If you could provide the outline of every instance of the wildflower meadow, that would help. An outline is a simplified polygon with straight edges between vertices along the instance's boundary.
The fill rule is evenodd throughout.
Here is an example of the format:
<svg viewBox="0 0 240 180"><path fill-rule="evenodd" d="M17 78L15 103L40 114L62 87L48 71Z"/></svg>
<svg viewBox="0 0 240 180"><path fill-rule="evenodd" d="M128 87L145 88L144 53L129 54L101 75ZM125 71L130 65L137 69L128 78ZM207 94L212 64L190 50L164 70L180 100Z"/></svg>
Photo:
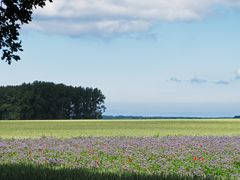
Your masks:
<svg viewBox="0 0 240 180"><path fill-rule="evenodd" d="M87 137L69 138L65 139L45 137L36 139L0 139L0 165L2 169L7 167L11 169L11 166L15 166L14 168L19 170L20 175L27 170L34 172L34 167L39 170L43 170L43 174L39 172L29 178L35 177L37 179L51 170L55 172L64 171L65 176L67 171L72 170L71 176L78 177L85 175L89 179L139 179L144 178L149 179L153 178L160 179L164 177L167 179L219 179L223 178L228 179L240 179L240 136L229 137L225 136L171 136L167 137ZM0 177L11 177L12 173L4 173L4 171L0 171ZM84 173L76 174L76 172L82 172L84 168ZM49 179L50 175L46 175L45 179ZM87 176L85 172L91 172Z"/></svg>

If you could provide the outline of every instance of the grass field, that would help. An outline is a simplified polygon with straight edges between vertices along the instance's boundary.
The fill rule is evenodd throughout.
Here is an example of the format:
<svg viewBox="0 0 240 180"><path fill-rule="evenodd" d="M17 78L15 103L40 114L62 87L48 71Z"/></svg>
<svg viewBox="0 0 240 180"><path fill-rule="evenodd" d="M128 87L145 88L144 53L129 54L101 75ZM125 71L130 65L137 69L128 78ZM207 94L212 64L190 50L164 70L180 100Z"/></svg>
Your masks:
<svg viewBox="0 0 240 180"><path fill-rule="evenodd" d="M178 119L159 120L84 120L70 121L64 120L52 121L0 121L0 179L4 179L15 180L19 179L34 180L72 179L127 180L136 179L143 180L147 179L152 180L158 179L175 180L193 180L215 179L217 178L238 180L240 176L240 119L194 119L190 120Z"/></svg>
<svg viewBox="0 0 240 180"><path fill-rule="evenodd" d="M84 136L129 136L134 137L145 136L143 137L150 136L154 137L159 136L233 136L240 135L240 119L218 119L186 120L181 120L171 119L165 120L160 120L97 120L61 121L0 121L0 138L36 138L44 136L50 136L62 138L66 138Z"/></svg>

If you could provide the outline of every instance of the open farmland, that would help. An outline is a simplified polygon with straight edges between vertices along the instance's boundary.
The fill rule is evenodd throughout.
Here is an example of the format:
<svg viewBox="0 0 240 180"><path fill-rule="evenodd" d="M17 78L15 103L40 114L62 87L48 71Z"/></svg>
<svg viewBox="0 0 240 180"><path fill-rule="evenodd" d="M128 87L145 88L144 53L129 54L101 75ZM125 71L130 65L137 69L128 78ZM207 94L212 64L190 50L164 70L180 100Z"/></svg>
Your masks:
<svg viewBox="0 0 240 180"><path fill-rule="evenodd" d="M27 180L42 179L97 179L101 180L132 179L165 179L169 180L176 179L214 179L218 178L239 180L240 176L240 120L236 119L175 120L168 120L106 120L64 121L0 121L0 179L23 179Z"/></svg>
<svg viewBox="0 0 240 180"><path fill-rule="evenodd" d="M225 120L217 119L191 120L174 120L170 119L168 120L104 120L58 121L0 121L0 138L35 138L45 136L50 136L62 138L66 138L84 136L120 136L143 137L150 136L154 137L163 136L209 136L233 136L240 135L240 119L223 119Z"/></svg>

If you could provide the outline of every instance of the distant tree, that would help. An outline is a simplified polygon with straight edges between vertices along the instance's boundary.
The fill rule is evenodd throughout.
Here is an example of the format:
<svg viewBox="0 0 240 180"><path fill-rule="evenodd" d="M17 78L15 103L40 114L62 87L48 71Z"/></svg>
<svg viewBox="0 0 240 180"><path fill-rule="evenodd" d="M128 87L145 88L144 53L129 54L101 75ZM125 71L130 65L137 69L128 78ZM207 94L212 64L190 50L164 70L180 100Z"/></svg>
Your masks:
<svg viewBox="0 0 240 180"><path fill-rule="evenodd" d="M0 119L33 119L31 120L40 119L100 119L105 109L104 103L105 97L99 89L88 88L67 86L62 84L57 84L46 82L35 81L34 83L30 84L23 84L19 86L12 86L0 87Z"/></svg>
<svg viewBox="0 0 240 180"><path fill-rule="evenodd" d="M52 0L0 0L0 34L0 50L2 50L2 55L1 59L7 61L10 65L13 59L17 61L21 59L20 58L16 53L23 50L21 44L21 40L19 40L19 34L20 36L19 30L21 29L21 25L26 24L28 24L32 19L33 10L37 8L39 5L39 7L43 7L46 5L46 1L52 2Z"/></svg>
<svg viewBox="0 0 240 180"><path fill-rule="evenodd" d="M83 89L80 87L75 89L76 93L75 94L75 98L73 98L77 101L73 101L75 116L74 118L77 119L101 119L102 117L102 115L105 110L104 102L105 98L105 97L100 90L95 88L96 89L90 88Z"/></svg>

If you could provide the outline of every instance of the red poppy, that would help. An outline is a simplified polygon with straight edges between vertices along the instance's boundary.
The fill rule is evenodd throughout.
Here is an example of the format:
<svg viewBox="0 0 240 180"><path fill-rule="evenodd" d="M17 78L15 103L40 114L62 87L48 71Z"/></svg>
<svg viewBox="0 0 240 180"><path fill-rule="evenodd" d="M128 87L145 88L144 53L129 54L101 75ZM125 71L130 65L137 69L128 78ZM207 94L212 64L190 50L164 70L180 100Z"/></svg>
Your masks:
<svg viewBox="0 0 240 180"><path fill-rule="evenodd" d="M201 143L200 145L201 149L203 146Z"/></svg>
<svg viewBox="0 0 240 180"><path fill-rule="evenodd" d="M99 161L97 159L95 162L95 166L98 167L99 167Z"/></svg>
<svg viewBox="0 0 240 180"><path fill-rule="evenodd" d="M199 158L195 156L193 159L195 160L193 161L197 161L198 159Z"/></svg>

